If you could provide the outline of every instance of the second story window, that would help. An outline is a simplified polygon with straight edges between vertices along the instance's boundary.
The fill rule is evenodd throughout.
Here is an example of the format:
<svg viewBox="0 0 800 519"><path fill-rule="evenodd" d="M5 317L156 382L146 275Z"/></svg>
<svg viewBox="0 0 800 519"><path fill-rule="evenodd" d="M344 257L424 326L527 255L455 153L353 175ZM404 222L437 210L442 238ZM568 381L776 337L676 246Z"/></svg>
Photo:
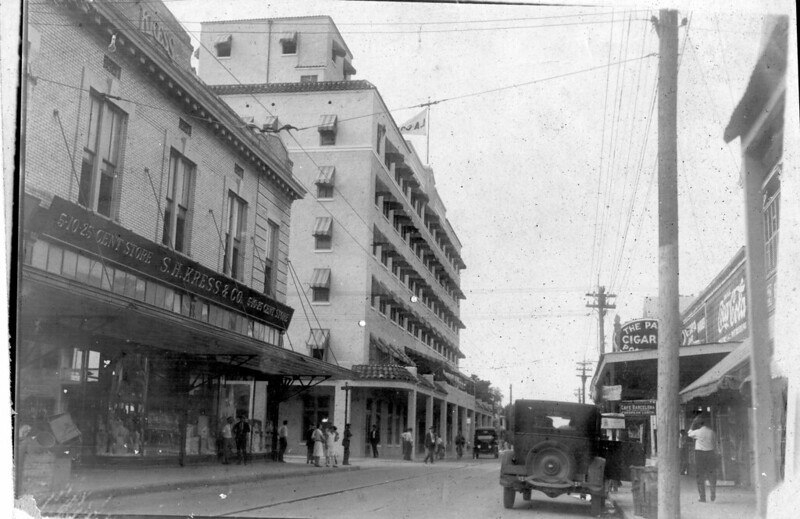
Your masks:
<svg viewBox="0 0 800 519"><path fill-rule="evenodd" d="M312 279L310 285L312 292L312 302L319 303L326 303L330 301L330 292L331 270L326 268L313 269Z"/></svg>
<svg viewBox="0 0 800 519"><path fill-rule="evenodd" d="M246 229L246 203L236 195L231 192L228 197L228 214L225 239L224 273L235 279L240 279L242 274L244 254L243 253L243 239Z"/></svg>
<svg viewBox="0 0 800 519"><path fill-rule="evenodd" d="M315 240L315 251L330 251L332 248L332 225L333 219L330 217L318 217L315 222L315 225L312 233Z"/></svg>
<svg viewBox="0 0 800 519"><path fill-rule="evenodd" d="M318 80L318 75L301 75L300 79L300 83L316 83Z"/></svg>
<svg viewBox="0 0 800 519"><path fill-rule="evenodd" d="M274 297L276 293L276 274L278 249L279 225L272 221L268 221L267 227L266 246L264 262L264 293L270 297Z"/></svg>
<svg viewBox="0 0 800 519"><path fill-rule="evenodd" d="M118 203L119 169L122 156L121 149L125 123L125 115L102 97L93 93L91 97L89 127L83 153L79 186L78 203L106 217L112 217Z"/></svg>
<svg viewBox="0 0 800 519"><path fill-rule="evenodd" d="M188 253L189 247L192 191L194 182L195 165L173 149L171 152L167 182L166 206L164 212L162 243L180 252Z"/></svg>

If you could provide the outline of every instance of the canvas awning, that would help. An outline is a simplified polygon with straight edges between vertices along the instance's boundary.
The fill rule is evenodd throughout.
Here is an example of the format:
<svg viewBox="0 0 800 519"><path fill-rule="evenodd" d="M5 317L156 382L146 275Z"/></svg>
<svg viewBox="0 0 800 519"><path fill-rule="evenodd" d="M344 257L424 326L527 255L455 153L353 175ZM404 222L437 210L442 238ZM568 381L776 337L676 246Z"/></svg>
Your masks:
<svg viewBox="0 0 800 519"><path fill-rule="evenodd" d="M217 46L223 44L230 44L232 40L232 35L230 34L222 34L215 37L213 42L214 46Z"/></svg>
<svg viewBox="0 0 800 519"><path fill-rule="evenodd" d="M318 349L327 348L330 334L330 331L327 329L311 329L307 340L306 345L312 348Z"/></svg>
<svg viewBox="0 0 800 519"><path fill-rule="evenodd" d="M326 268L313 269L312 279L309 285L313 288L329 288L330 286L331 270Z"/></svg>
<svg viewBox="0 0 800 519"><path fill-rule="evenodd" d="M319 174L315 182L316 184L331 185L333 184L335 173L335 166L319 166Z"/></svg>
<svg viewBox="0 0 800 519"><path fill-rule="evenodd" d="M336 132L337 126L337 115L333 114L322 114L320 117L320 121L318 127L318 132Z"/></svg>
<svg viewBox="0 0 800 519"><path fill-rule="evenodd" d="M749 338L700 377L680 392L681 403L686 403L695 398L708 396L721 390L738 390L744 381L734 373L744 364L749 361L751 342Z"/></svg>
<svg viewBox="0 0 800 519"><path fill-rule="evenodd" d="M332 232L332 225L333 221L332 217L317 217L314 226L312 233L313 236L330 236Z"/></svg>
<svg viewBox="0 0 800 519"><path fill-rule="evenodd" d="M282 34L279 39L280 42L296 42L297 38L297 32L295 31L293 32L287 32Z"/></svg>

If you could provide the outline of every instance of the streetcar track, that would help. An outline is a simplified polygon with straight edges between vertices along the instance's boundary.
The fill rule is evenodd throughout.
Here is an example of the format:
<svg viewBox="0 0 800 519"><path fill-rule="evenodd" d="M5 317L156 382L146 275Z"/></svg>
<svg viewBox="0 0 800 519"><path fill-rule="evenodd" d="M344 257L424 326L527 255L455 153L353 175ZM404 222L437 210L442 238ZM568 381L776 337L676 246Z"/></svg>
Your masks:
<svg viewBox="0 0 800 519"><path fill-rule="evenodd" d="M434 474L442 474L452 472L452 466L447 470L442 470L431 472L384 481L376 483L372 483L344 489L334 490L310 496L295 498L264 505L231 511L226 513L219 514L219 517L232 516L238 514L260 510L288 504L290 504L322 498L373 487L399 482L422 478ZM462 465L462 467L466 467L470 465Z"/></svg>

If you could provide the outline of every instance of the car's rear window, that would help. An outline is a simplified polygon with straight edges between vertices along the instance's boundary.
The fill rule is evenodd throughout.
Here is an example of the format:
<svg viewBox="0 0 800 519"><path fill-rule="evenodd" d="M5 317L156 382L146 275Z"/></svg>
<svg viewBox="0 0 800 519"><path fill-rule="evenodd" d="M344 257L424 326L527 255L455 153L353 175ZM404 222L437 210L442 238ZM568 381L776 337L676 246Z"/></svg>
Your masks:
<svg viewBox="0 0 800 519"><path fill-rule="evenodd" d="M516 431L560 432L569 433L574 431L580 434L592 433L596 428L597 415L592 409L563 406L548 406L522 405L516 407L515 426Z"/></svg>

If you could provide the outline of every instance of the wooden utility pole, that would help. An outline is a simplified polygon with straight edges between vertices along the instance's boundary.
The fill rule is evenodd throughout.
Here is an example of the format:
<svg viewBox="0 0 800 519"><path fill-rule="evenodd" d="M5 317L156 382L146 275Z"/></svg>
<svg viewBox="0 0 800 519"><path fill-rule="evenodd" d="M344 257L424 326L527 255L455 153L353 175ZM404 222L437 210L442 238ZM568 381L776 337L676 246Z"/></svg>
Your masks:
<svg viewBox="0 0 800 519"><path fill-rule="evenodd" d="M580 403L586 403L586 379L588 378L587 369L591 368L591 361L583 361L577 363L578 371L577 375L581 380L581 388L579 398Z"/></svg>
<svg viewBox="0 0 800 519"><path fill-rule="evenodd" d="M604 319L607 309L613 309L617 307L608 301L608 299L616 297L614 294L605 294L605 286L599 286L597 293L587 293L586 296L595 298L595 302L586 304L587 308L598 308L599 328L599 351L601 355L605 353L604 324Z"/></svg>
<svg viewBox="0 0 800 519"><path fill-rule="evenodd" d="M680 518L679 455L679 360L680 330L679 292L678 203L677 174L677 84L678 62L678 22L677 11L662 9L655 27L660 39L658 89L658 136L659 274L659 325L657 407L658 499L658 517Z"/></svg>

